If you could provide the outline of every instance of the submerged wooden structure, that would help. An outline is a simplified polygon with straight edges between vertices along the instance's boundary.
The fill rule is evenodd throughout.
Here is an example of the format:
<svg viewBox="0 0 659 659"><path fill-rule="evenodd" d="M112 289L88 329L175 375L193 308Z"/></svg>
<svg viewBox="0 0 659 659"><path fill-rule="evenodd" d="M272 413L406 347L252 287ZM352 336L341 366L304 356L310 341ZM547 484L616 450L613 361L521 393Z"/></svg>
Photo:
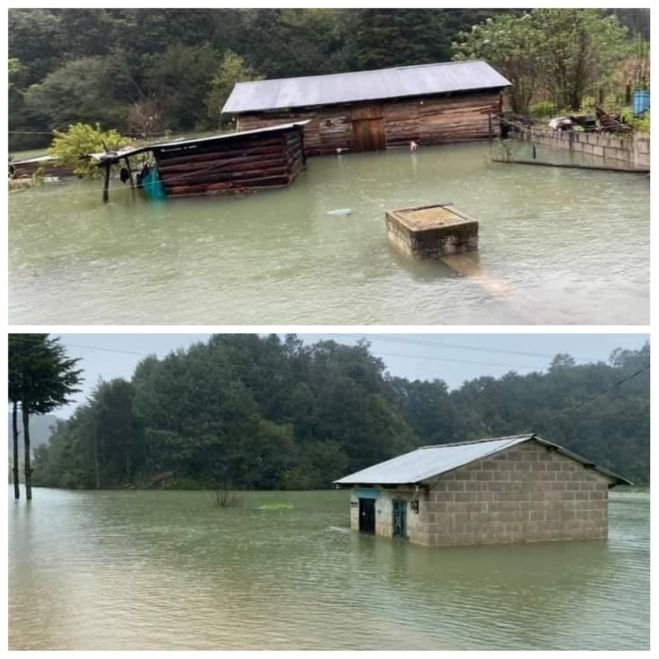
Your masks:
<svg viewBox="0 0 659 659"><path fill-rule="evenodd" d="M55 177L59 178L70 177L74 177L75 173L72 167L61 164L57 158L48 155L26 159L16 160L9 161L9 173L11 178L21 179L22 178L30 178L36 174L41 173L46 177Z"/></svg>
<svg viewBox="0 0 659 659"><path fill-rule="evenodd" d="M90 155L105 171L103 200L107 202L111 167L122 164L122 180L129 181L132 186L141 185L151 199L212 194L285 186L293 182L305 165L303 122L294 122L260 129L186 140L178 140ZM136 159L141 160L140 169L136 169Z"/></svg>
<svg viewBox="0 0 659 659"><path fill-rule="evenodd" d="M237 83L221 112L235 117L240 130L259 128L285 121L308 121L305 130L305 148L308 155L332 154L344 151L368 151L407 146L412 142L423 146L483 139L500 135L499 114L502 108L502 91L512 84L484 61L427 64L357 72Z"/></svg>
<svg viewBox="0 0 659 659"><path fill-rule="evenodd" d="M435 258L472 251L478 249L478 221L450 204L437 204L389 211L386 214L387 235L391 243L407 254L416 258Z"/></svg>

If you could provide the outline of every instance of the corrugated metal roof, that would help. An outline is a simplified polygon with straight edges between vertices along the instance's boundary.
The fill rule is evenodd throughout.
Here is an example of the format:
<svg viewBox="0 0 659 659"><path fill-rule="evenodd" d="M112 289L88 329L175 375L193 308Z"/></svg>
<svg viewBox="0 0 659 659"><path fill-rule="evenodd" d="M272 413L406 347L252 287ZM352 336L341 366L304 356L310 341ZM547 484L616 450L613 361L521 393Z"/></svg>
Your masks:
<svg viewBox="0 0 659 659"><path fill-rule="evenodd" d="M590 461L559 446L532 434L487 439L471 442L421 447L413 451L349 475L333 482L339 485L355 485L359 484L386 485L415 484L454 470L473 462L495 454L532 439L588 466L611 478L617 484L632 484L628 480L606 469L599 467Z"/></svg>
<svg viewBox="0 0 659 659"><path fill-rule="evenodd" d="M469 61L430 64L365 71L237 83L221 112L235 114L252 111L322 105L453 92L508 87L511 83L484 61Z"/></svg>
<svg viewBox="0 0 659 659"><path fill-rule="evenodd" d="M212 141L216 141L229 140L250 135L287 130L296 127L302 127L309 123L309 120L274 125L252 130L235 132L198 138L186 139L178 139L166 142L153 143L136 147L126 147L117 151L89 154L89 157L96 160L103 160L109 157L114 160L135 155L153 150L186 146Z"/></svg>

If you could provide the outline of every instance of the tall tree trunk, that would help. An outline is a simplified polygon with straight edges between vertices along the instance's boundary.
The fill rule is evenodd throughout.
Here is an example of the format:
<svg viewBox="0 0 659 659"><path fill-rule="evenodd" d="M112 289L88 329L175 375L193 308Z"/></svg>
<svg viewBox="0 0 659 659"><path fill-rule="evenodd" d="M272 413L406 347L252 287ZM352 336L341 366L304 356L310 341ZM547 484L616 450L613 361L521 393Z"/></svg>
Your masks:
<svg viewBox="0 0 659 659"><path fill-rule="evenodd" d="M25 482L26 498L29 502L32 498L32 479L31 456L29 424L28 406L24 400L21 405L22 411L22 416L24 440L24 466Z"/></svg>
<svg viewBox="0 0 659 659"><path fill-rule="evenodd" d="M94 461L95 465L96 485L96 490L100 489L100 477L99 460L99 456L98 435L97 422L95 422L94 429Z"/></svg>
<svg viewBox="0 0 659 659"><path fill-rule="evenodd" d="M14 400L12 408L13 439L13 475L14 493L15 499L20 499L19 474L19 455L18 442L19 434L18 430L17 411L18 404Z"/></svg>

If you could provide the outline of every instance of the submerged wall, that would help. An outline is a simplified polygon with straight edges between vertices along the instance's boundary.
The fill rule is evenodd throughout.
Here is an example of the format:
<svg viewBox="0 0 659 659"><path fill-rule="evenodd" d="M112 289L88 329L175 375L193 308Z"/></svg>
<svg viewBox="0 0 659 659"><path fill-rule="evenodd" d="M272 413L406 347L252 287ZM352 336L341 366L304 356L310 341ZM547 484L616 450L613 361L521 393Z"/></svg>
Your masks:
<svg viewBox="0 0 659 659"><path fill-rule="evenodd" d="M393 534L393 500L402 500L407 502L406 521L407 539L418 544L427 544L427 524L428 518L424 509L428 501L428 492L421 488L418 492L413 488L405 487L378 489L375 504L375 534L391 538ZM359 489L352 489L351 498L351 528L359 531L359 509L358 505ZM419 513L415 512L410 504L414 500L419 500Z"/></svg>
<svg viewBox="0 0 659 659"><path fill-rule="evenodd" d="M607 513L609 479L604 475L536 442L527 442L491 457L466 466L439 478L430 491L425 513L428 517L426 545L454 545L566 540L608 537L608 517Z"/></svg>
<svg viewBox="0 0 659 659"><path fill-rule="evenodd" d="M517 131L518 138L528 141L591 156L600 157L608 164L615 167L650 168L650 135L637 133L628 136L624 136L605 133L592 133L565 131L544 130L520 127Z"/></svg>
<svg viewBox="0 0 659 659"><path fill-rule="evenodd" d="M370 103L340 104L328 106L247 113L237 116L238 131L246 131L284 123L309 120L304 129L305 141L305 152L309 155L335 154L338 150L353 150L353 122L363 117L365 108L370 111L369 118L381 120L384 147L388 148L397 147L408 147L411 140L423 145L441 144L483 139L499 135L500 94L495 90L476 93L435 96L410 99L387 100Z"/></svg>
<svg viewBox="0 0 659 659"><path fill-rule="evenodd" d="M393 500L398 499L407 501L407 536L410 541L424 545L439 546L568 540L606 538L608 534L608 477L535 441L521 444L488 459L484 459L439 477L430 488L379 488L375 505L376 535L391 537L393 530ZM358 487L351 494L351 529L359 530ZM418 513L410 504L418 499Z"/></svg>

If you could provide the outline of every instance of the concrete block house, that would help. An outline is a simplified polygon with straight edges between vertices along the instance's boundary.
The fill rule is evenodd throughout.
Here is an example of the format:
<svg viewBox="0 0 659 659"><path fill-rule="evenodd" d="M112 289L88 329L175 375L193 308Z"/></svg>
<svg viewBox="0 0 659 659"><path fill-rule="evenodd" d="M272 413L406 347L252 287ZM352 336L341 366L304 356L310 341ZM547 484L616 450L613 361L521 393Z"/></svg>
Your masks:
<svg viewBox="0 0 659 659"><path fill-rule="evenodd" d="M288 122L308 121L304 129L305 154L310 155L334 154L345 151L362 152L409 146L411 141L423 146L483 139L499 135L500 128L498 116L502 108L502 93L511 83L483 60L429 64L374 70L237 83L222 110L223 114L236 118L238 131L251 130Z"/></svg>
<svg viewBox="0 0 659 659"><path fill-rule="evenodd" d="M339 487L352 487L350 506L351 528L362 532L403 539L422 545L437 546L607 538L608 532L608 489L620 484L632 484L625 479L566 449L534 435L521 435L469 442L423 447L334 481Z"/></svg>

